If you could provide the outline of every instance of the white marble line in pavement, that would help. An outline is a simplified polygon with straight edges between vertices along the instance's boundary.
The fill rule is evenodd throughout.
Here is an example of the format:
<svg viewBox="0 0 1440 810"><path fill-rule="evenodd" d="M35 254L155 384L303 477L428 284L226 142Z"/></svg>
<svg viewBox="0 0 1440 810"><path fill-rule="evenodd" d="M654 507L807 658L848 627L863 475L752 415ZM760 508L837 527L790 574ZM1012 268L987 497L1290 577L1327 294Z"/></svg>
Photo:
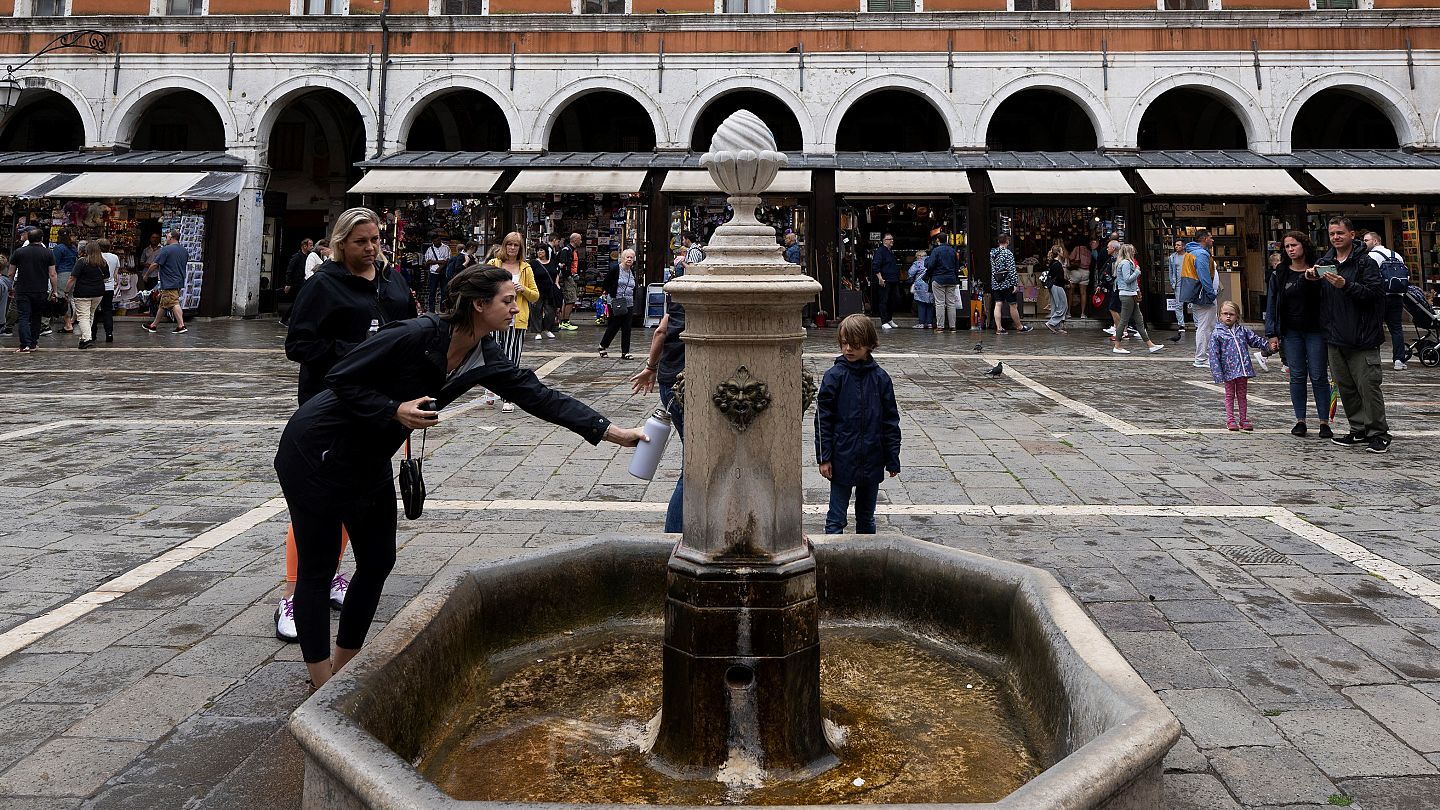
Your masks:
<svg viewBox="0 0 1440 810"><path fill-rule="evenodd" d="M124 430L141 430L156 426L177 427L192 427L283 426L286 420L237 420L233 419L215 420L164 420L144 419L133 425L117 424L114 420L100 419L73 419L53 422L0 434L0 441L32 435L72 426L91 426L112 428Z"/></svg>
<svg viewBox="0 0 1440 810"><path fill-rule="evenodd" d="M254 378L268 376L266 371L242 372L202 371L178 371L147 369L101 368L68 368L66 369L0 369L0 374L25 375L58 374L82 374L88 376L107 374L142 374L148 376L166 375L177 376L213 376ZM279 369L268 372L269 376L294 376L292 372L286 369L282 375Z"/></svg>
<svg viewBox="0 0 1440 810"><path fill-rule="evenodd" d="M105 401L114 401L122 398L126 400L143 400L201 402L295 402L295 394L268 396L238 396L234 397L178 394L142 394L125 392L112 394L28 393L8 393L0 394L0 402L12 400L26 400Z"/></svg>
<svg viewBox="0 0 1440 810"><path fill-rule="evenodd" d="M1143 430L1125 421L1105 413L1095 408L1065 396L1017 371L1012 367L1003 369L1003 376L1012 379L1035 392L1078 414L1126 435L1145 435ZM975 358L989 365L995 362L1003 362L1001 358L984 355Z"/></svg>
<svg viewBox="0 0 1440 810"><path fill-rule="evenodd" d="M1271 522L1316 545L1328 552L1367 572L1381 577L1398 589L1415 597L1440 611L1440 585L1418 573L1386 559L1339 535L1321 528L1285 510L1266 518Z"/></svg>
<svg viewBox="0 0 1440 810"><path fill-rule="evenodd" d="M108 581L94 590L0 634L0 659L75 621L100 606L124 595L279 514L286 509L283 498L275 498L207 531Z"/></svg>

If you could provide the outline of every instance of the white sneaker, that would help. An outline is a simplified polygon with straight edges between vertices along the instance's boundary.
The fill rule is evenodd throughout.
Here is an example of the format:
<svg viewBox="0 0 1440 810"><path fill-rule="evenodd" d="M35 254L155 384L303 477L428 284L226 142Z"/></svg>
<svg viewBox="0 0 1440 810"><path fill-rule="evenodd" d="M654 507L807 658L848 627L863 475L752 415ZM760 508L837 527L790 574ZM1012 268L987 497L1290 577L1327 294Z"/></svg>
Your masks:
<svg viewBox="0 0 1440 810"><path fill-rule="evenodd" d="M1147 350L1151 353L1155 353L1163 350L1165 347L1159 344L1152 346Z"/></svg>
<svg viewBox="0 0 1440 810"><path fill-rule="evenodd" d="M1209 363L1205 360L1196 360L1191 364L1196 368L1209 368Z"/></svg>
<svg viewBox="0 0 1440 810"><path fill-rule="evenodd" d="M913 325L911 328L914 329L923 329L927 327L923 324L918 323Z"/></svg>
<svg viewBox="0 0 1440 810"><path fill-rule="evenodd" d="M534 338L535 342L539 342L543 340L543 334L537 333Z"/></svg>
<svg viewBox="0 0 1440 810"><path fill-rule="evenodd" d="M1132 327L1127 327L1124 336L1128 339L1137 339L1139 336L1139 332Z"/></svg>
<svg viewBox="0 0 1440 810"><path fill-rule="evenodd" d="M1262 354L1257 352L1253 355L1256 365L1264 372L1269 372L1270 369L1268 361Z"/></svg>
<svg viewBox="0 0 1440 810"><path fill-rule="evenodd" d="M548 339L557 339L557 335L550 331L544 331L543 336Z"/></svg>
<svg viewBox="0 0 1440 810"><path fill-rule="evenodd" d="M1393 368L1398 371L1405 370L1408 368L1407 364L1400 360L1395 360L1393 364Z"/></svg>
<svg viewBox="0 0 1440 810"><path fill-rule="evenodd" d="M1128 350L1117 346L1112 348L1112 353L1117 354L1128 354L1132 353Z"/></svg>
<svg viewBox="0 0 1440 810"><path fill-rule="evenodd" d="M298 643L298 632L296 628L293 611L293 597L286 597L281 599L279 606L276 611L275 616L276 629L275 634L278 639L287 643Z"/></svg>
<svg viewBox="0 0 1440 810"><path fill-rule="evenodd" d="M1115 334L1115 327L1111 326L1103 329L1102 331L1106 334L1113 337Z"/></svg>
<svg viewBox="0 0 1440 810"><path fill-rule="evenodd" d="M895 328L888 322L882 323L881 328L886 330Z"/></svg>
<svg viewBox="0 0 1440 810"><path fill-rule="evenodd" d="M501 411L507 413L514 412L515 408L514 404L509 402L505 402L501 407Z"/></svg>
<svg viewBox="0 0 1440 810"><path fill-rule="evenodd" d="M348 579L343 574L338 572L332 580L330 588L330 602L332 609L338 610L342 608L349 585Z"/></svg>

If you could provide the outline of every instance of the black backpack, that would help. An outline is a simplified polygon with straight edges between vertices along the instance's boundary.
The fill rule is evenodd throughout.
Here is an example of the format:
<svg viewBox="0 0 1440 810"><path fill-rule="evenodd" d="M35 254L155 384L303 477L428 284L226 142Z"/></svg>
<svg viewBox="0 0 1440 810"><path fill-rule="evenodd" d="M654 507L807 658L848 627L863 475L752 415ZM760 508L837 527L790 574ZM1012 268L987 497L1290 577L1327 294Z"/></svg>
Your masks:
<svg viewBox="0 0 1440 810"><path fill-rule="evenodd" d="M1388 255L1377 251L1370 251L1378 260L1379 267L1384 283L1384 292L1388 294L1404 294L1410 285L1408 268L1401 257L1393 251L1388 251Z"/></svg>

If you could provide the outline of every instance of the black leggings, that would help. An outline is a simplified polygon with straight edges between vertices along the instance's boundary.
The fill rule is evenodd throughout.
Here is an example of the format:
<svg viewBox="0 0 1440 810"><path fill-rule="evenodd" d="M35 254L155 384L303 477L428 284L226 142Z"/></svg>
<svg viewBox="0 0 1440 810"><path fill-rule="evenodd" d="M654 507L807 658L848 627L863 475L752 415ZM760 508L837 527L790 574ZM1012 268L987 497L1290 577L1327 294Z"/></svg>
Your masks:
<svg viewBox="0 0 1440 810"><path fill-rule="evenodd" d="M628 309L624 312L620 312L612 308L606 324L606 329L599 346L603 350L608 349L617 331L620 333L622 354L629 354L631 341L631 313Z"/></svg>
<svg viewBox="0 0 1440 810"><path fill-rule="evenodd" d="M295 535L298 573L294 598L294 616L304 662L317 664L331 657L329 589L338 567L342 523L347 529L356 566L340 615L336 645L348 649L360 648L372 623L385 580L395 564L397 519L396 493L388 486L358 495L353 492L333 493L326 497L291 492L281 479Z"/></svg>
<svg viewBox="0 0 1440 810"><path fill-rule="evenodd" d="M101 301L94 314L92 330L93 335L97 337L102 325L107 336L113 335L114 327L113 313L114 309L113 304L114 290L106 290Z"/></svg>

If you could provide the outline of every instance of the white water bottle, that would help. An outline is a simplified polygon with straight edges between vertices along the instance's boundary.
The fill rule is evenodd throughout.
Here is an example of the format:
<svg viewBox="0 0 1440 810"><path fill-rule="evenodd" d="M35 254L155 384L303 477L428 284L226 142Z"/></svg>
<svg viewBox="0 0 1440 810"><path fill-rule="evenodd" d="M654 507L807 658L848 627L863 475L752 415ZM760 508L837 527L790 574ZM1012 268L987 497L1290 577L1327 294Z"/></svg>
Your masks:
<svg viewBox="0 0 1440 810"><path fill-rule="evenodd" d="M642 441L637 445L628 469L630 474L638 478L649 480L653 479L673 428L669 413L664 407L660 407L648 418L643 427L643 431L649 441Z"/></svg>

